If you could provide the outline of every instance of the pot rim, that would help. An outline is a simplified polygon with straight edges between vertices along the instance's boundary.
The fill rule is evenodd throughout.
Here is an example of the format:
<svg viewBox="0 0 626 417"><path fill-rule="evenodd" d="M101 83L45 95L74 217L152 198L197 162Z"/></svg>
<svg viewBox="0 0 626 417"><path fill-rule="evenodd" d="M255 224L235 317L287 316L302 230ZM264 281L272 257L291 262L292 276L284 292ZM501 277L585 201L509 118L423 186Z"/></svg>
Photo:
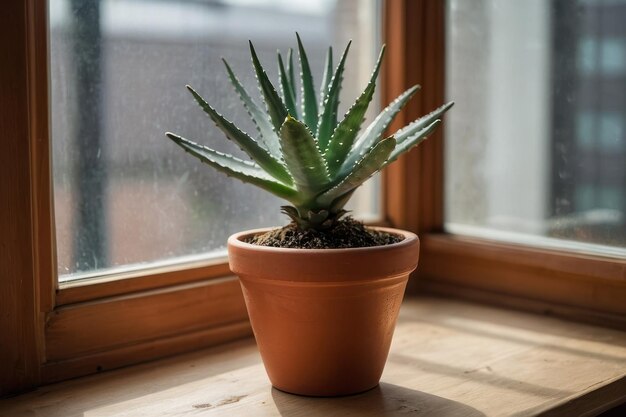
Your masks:
<svg viewBox="0 0 626 417"><path fill-rule="evenodd" d="M350 252L370 252L384 250L393 250L414 244L415 240L419 241L418 237L415 233L404 230L387 227L367 226L372 229L405 237L402 241L390 244L373 246L348 248L311 249L299 248L290 248L274 247L251 244L243 241L244 238L254 235L267 232L283 226L278 226L276 227L269 227L245 230L232 234L227 241L228 246L232 246L240 248L244 250L255 250L263 252L277 252L287 254L299 253L303 252L309 254L340 254Z"/></svg>
<svg viewBox="0 0 626 417"><path fill-rule="evenodd" d="M228 242L229 263L232 272L239 276L243 281L252 277L274 281L293 281L314 283L345 282L364 282L387 277L405 275L416 268L419 256L419 238L414 233L398 229L377 227L376 230L384 231L403 236L404 240L392 244L367 247L328 249L305 249L266 247L241 241L249 236L271 230L272 228L257 229L240 232L229 237Z"/></svg>

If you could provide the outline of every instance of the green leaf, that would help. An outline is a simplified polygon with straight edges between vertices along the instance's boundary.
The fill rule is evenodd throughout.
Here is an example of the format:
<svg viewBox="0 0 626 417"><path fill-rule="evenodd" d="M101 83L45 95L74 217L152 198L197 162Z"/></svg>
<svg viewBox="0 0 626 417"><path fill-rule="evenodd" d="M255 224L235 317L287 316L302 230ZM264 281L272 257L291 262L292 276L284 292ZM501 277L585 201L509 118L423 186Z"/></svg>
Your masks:
<svg viewBox="0 0 626 417"><path fill-rule="evenodd" d="M285 161L298 190L308 195L312 195L317 193L325 187L329 181L328 173L325 163L312 135L305 124L288 115L280 131L281 144Z"/></svg>
<svg viewBox="0 0 626 417"><path fill-rule="evenodd" d="M281 198L291 201L297 201L297 192L292 188L273 179L257 165L253 163L239 159L231 155L222 153L195 143L172 133L169 132L165 134L173 141L187 152L221 172L261 188Z"/></svg>
<svg viewBox="0 0 626 417"><path fill-rule="evenodd" d="M302 103L302 119L309 128L314 136L316 136L318 115L317 100L314 87L313 79L307 56L298 33L295 34L297 38L301 71Z"/></svg>
<svg viewBox="0 0 626 417"><path fill-rule="evenodd" d="M334 199L330 206L330 209L331 213L336 213L340 212L350 199L354 193L356 189L356 188L345 193Z"/></svg>
<svg viewBox="0 0 626 417"><path fill-rule="evenodd" d="M290 217L293 221L299 224L301 220L300 215L300 214L296 208L292 206L281 206L281 212L285 214Z"/></svg>
<svg viewBox="0 0 626 417"><path fill-rule="evenodd" d="M279 138L266 112L259 107L250 96L238 79L225 59L222 59L226 68L230 80L243 103L251 118L255 124L259 132L263 142L274 158L279 159L282 157L280 150Z"/></svg>
<svg viewBox="0 0 626 417"><path fill-rule="evenodd" d="M231 122L226 119L214 109L191 87L186 86L201 107L209 116L220 130L232 141L239 145L244 152L245 152L265 170L273 177L286 184L293 184L292 180L285 166L280 162L270 155L269 151L265 149L245 133L240 130Z"/></svg>
<svg viewBox="0 0 626 417"><path fill-rule="evenodd" d="M413 122L403 128L399 130L394 134L399 144L403 143L406 140L429 125L435 120L439 118L453 106L455 102L449 102L440 107L428 114L419 118Z"/></svg>
<svg viewBox="0 0 626 417"><path fill-rule="evenodd" d="M395 161L398 157L407 152L414 147L418 145L430 135L436 128L441 122L441 120L437 119L430 124L419 131L414 133L413 135L406 138L403 142L398 144L384 165L385 166Z"/></svg>
<svg viewBox="0 0 626 417"><path fill-rule="evenodd" d="M325 98L330 86L330 84L332 77L333 68L332 47L329 47L326 59L325 68L320 88L320 93L319 108L323 109Z"/></svg>
<svg viewBox="0 0 626 417"><path fill-rule="evenodd" d="M294 97L297 98L297 94L296 81L294 73L293 52L293 48L289 48L288 51L287 55L286 70L290 84L294 93Z"/></svg>
<svg viewBox="0 0 626 417"><path fill-rule="evenodd" d="M340 59L339 63L331 80L327 96L326 95L318 122L317 134L318 144L321 150L325 150L332 134L337 125L337 115L339 100L339 95L343 78L345 63L350 48L351 40L347 45Z"/></svg>
<svg viewBox="0 0 626 417"><path fill-rule="evenodd" d="M291 115L297 118L298 112L297 112L294 89L290 83L289 78L285 69L282 58L280 52L278 52L278 60L279 74L282 92L284 99L285 104L288 111Z"/></svg>
<svg viewBox="0 0 626 417"><path fill-rule="evenodd" d="M405 105L408 101L418 90L420 86L413 86L400 95L379 114L365 130L354 144L342 166L339 171L341 175L351 168L380 138L388 126L393 120L398 113Z"/></svg>
<svg viewBox="0 0 626 417"><path fill-rule="evenodd" d="M376 86L376 79L379 73L381 63L384 55L385 47L383 46L369 81L365 89L348 111L333 133L324 156L328 164L329 171L332 178L338 172L351 148L362 124L368 107L373 97Z"/></svg>
<svg viewBox="0 0 626 417"><path fill-rule="evenodd" d="M249 42L250 51L259 86L269 113L271 120L276 132L278 132L287 114L285 106L268 77L258 58L252 42Z"/></svg>
<svg viewBox="0 0 626 417"><path fill-rule="evenodd" d="M380 141L373 147L355 164L353 168L338 185L321 194L316 200L319 204L324 205L330 204L335 200L346 193L356 188L375 173L381 169L383 165L394 149L396 142L393 135Z"/></svg>

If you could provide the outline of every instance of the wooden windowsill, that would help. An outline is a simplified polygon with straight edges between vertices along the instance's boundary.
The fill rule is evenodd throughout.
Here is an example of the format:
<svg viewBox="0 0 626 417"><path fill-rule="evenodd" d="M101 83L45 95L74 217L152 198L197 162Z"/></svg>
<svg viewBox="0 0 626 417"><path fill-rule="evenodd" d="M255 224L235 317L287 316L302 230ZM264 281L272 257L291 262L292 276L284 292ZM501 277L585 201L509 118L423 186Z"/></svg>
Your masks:
<svg viewBox="0 0 626 417"><path fill-rule="evenodd" d="M271 388L253 340L247 339L214 348L44 387L20 396L0 401L0 416L43 415L48 417L157 416L199 415L220 416L391 416L408 414L418 416L526 416L545 415L564 416L595 415L626 401L626 333L529 314L462 302L430 297L407 299L403 306L386 368L379 387L366 393L344 398L309 398L290 395Z"/></svg>

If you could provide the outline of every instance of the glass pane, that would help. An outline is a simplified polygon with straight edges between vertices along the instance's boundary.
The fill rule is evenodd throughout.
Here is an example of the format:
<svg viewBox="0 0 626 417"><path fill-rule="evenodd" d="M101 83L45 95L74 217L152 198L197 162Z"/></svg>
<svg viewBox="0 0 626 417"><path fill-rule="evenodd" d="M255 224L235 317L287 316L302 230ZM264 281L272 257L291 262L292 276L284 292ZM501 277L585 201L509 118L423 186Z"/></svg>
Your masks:
<svg viewBox="0 0 626 417"><path fill-rule="evenodd" d="M458 103L446 117L446 228L453 232L537 244L626 256L626 23L626 1L518 0L449 0L447 15L447 95Z"/></svg>
<svg viewBox="0 0 626 417"><path fill-rule="evenodd" d="M187 155L163 136L165 131L173 131L222 151L241 155L241 151L228 142L198 107L184 87L190 83L218 109L247 132L256 131L230 85L220 57L225 57L250 93L257 92L248 49L248 38L254 41L258 53L273 80L277 80L276 51L295 46L295 30L301 34L318 84L320 80L327 46L334 45L335 62L348 39L354 39L344 80L342 111L357 97L371 73L379 43L376 0L55 0L50 2L51 107L56 227L59 276L61 281L152 262L183 261L182 257L223 256L227 237L238 230L286 224L289 219L278 211L283 202L254 187L226 177ZM362 219L379 215L378 180L372 181L354 199L351 208Z"/></svg>

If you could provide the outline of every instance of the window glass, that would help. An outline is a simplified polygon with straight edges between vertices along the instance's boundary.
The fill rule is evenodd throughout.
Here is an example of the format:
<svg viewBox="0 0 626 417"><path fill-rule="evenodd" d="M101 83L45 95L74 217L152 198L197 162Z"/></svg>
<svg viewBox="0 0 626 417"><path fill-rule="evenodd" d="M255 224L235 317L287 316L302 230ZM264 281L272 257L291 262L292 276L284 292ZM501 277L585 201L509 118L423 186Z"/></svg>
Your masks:
<svg viewBox="0 0 626 417"><path fill-rule="evenodd" d="M348 40L354 39L347 65L340 111L344 112L365 86L375 60L379 43L377 1L371 0L49 0L51 105L55 211L59 281L69 280L152 262L177 262L199 256L222 256L227 237L238 230L287 224L288 218L278 211L283 202L254 187L229 178L200 163L165 138L164 131L174 131L218 150L242 155L205 116L184 87L190 83L221 112L249 133L256 131L229 82L220 57L225 57L249 92L257 93L247 42L251 38L272 80L277 80L276 51L296 46L295 31L301 34L319 87L327 46L334 45L335 63ZM349 206L361 219L379 215L378 184L376 179L364 186Z"/></svg>
<svg viewBox="0 0 626 417"><path fill-rule="evenodd" d="M602 40L601 58L601 63L600 67L604 74L618 75L624 73L626 70L626 37L621 38L607 38Z"/></svg>
<svg viewBox="0 0 626 417"><path fill-rule="evenodd" d="M626 1L610 0L587 1L561 0L479 0L473 1L449 0L447 4L447 95L458 103L446 118L446 227L450 232L622 256L626 254L626 75Z"/></svg>

